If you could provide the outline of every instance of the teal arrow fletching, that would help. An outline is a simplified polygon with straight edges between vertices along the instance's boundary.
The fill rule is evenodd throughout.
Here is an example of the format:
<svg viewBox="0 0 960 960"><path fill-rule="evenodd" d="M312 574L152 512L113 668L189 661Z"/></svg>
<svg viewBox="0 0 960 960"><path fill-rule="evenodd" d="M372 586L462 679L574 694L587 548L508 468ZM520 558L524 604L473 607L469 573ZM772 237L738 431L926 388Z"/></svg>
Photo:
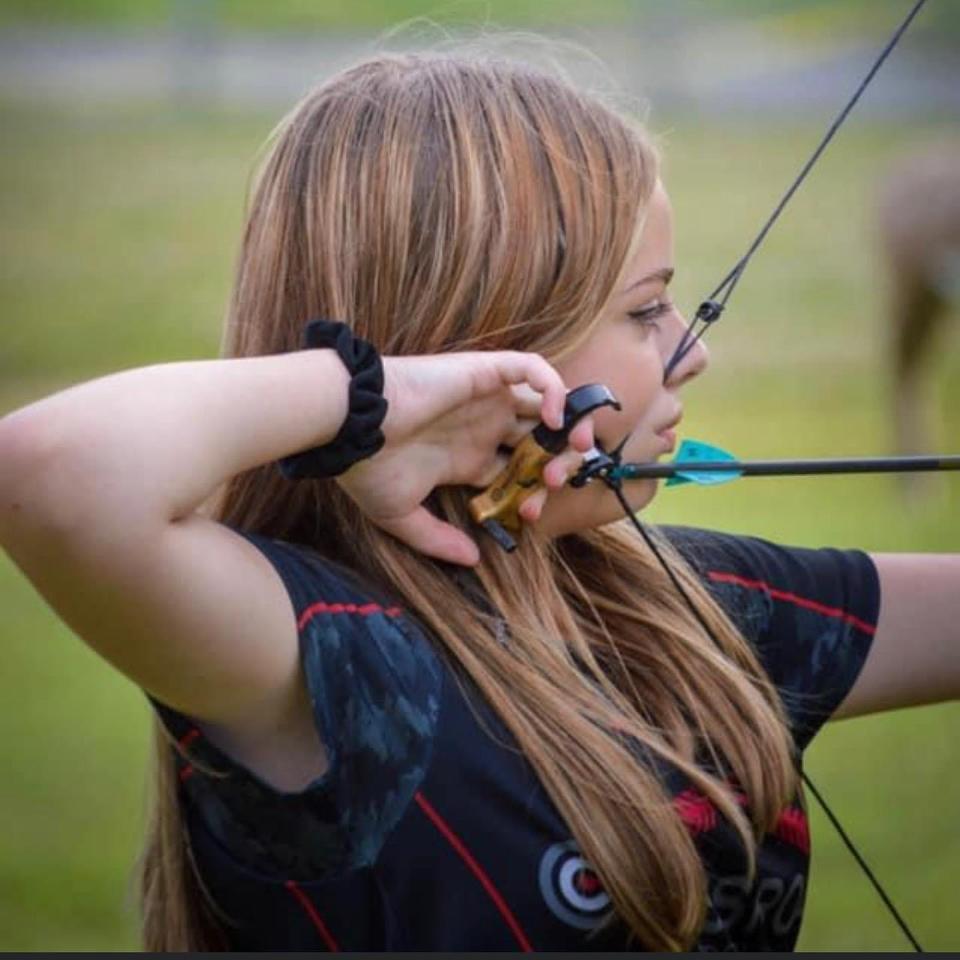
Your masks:
<svg viewBox="0 0 960 960"><path fill-rule="evenodd" d="M707 462L736 461L735 456L717 447L700 441L685 439L681 444L672 463L685 466L689 463L692 469L679 471L665 482L667 487L691 483L706 486L718 485L735 479L743 475L741 471L708 472L695 470L697 462Z"/></svg>

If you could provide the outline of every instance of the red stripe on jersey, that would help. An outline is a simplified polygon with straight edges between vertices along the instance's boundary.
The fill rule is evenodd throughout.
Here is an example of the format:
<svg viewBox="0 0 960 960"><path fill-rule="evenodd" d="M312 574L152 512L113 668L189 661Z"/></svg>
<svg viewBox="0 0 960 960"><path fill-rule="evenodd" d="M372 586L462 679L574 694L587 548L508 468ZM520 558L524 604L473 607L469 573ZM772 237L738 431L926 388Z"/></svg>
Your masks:
<svg viewBox="0 0 960 960"><path fill-rule="evenodd" d="M717 823L717 810L707 797L692 789L688 789L674 797L674 803L682 820L694 834L714 829Z"/></svg>
<svg viewBox="0 0 960 960"><path fill-rule="evenodd" d="M690 788L674 796L674 804L683 822L694 835L709 831L715 828L719 822L719 814L713 802L694 788ZM810 850L809 824L804 810L799 807L789 807L781 813L773 831L773 835L809 856ZM747 798L743 793L735 792L735 798L741 806L747 806Z"/></svg>
<svg viewBox="0 0 960 960"><path fill-rule="evenodd" d="M192 743L201 736L201 732L198 728L193 727L177 741L180 749L186 752ZM179 769L178 775L180 782L185 782L194 772L194 767L189 762Z"/></svg>
<svg viewBox="0 0 960 960"><path fill-rule="evenodd" d="M339 946L320 916L311 900L295 881L287 880L284 887L295 897L312 922L330 952L339 952Z"/></svg>
<svg viewBox="0 0 960 960"><path fill-rule="evenodd" d="M428 801L419 790L415 795L415 800L423 811L454 849L466 865L477 878L510 928L522 951L533 952L532 947L524 932L503 898L489 877L461 840Z"/></svg>
<svg viewBox="0 0 960 960"><path fill-rule="evenodd" d="M713 582L730 583L749 589L762 590L775 599L795 604L801 608L808 609L826 616L841 619L869 635L873 635L876 629L875 625L866 622L840 608L827 606L816 601L774 588L764 581L745 578L735 574L719 571L709 571L708 576Z"/></svg>
<svg viewBox="0 0 960 960"><path fill-rule="evenodd" d="M796 806L784 810L777 823L774 833L780 839L798 848L808 856L810 852L810 839L808 819L804 811Z"/></svg>
<svg viewBox="0 0 960 960"><path fill-rule="evenodd" d="M302 630L315 615L323 613L330 614L339 614L346 613L364 616L380 613L388 617L398 617L402 611L400 607L391 607L385 608L373 602L360 605L352 603L328 603L321 601L312 604L303 611L298 622L298 630Z"/></svg>

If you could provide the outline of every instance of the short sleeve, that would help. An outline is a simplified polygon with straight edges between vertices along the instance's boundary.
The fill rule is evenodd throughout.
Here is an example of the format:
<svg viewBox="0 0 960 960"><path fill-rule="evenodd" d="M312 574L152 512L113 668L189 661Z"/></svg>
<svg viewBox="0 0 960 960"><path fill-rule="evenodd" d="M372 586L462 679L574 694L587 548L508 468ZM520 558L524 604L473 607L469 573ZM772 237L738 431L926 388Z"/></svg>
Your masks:
<svg viewBox="0 0 960 960"><path fill-rule="evenodd" d="M679 527L665 527L661 530L702 578L710 592L756 650L759 659L781 695L798 749L802 752L848 694L864 665L876 628L880 599L879 577L869 556L860 550L816 549L780 546L762 539Z"/></svg>
<svg viewBox="0 0 960 960"><path fill-rule="evenodd" d="M387 835L399 820L423 778L429 762L440 703L442 673L439 661L423 632L397 606L365 587L353 576L305 547L241 532L269 560L284 583L297 619L301 662L318 734L328 753L329 766L324 775L299 792L279 792L205 738L197 722L153 699L158 715L183 752L176 758L185 801L192 804L204 827L241 864L259 874L316 881L373 863Z"/></svg>

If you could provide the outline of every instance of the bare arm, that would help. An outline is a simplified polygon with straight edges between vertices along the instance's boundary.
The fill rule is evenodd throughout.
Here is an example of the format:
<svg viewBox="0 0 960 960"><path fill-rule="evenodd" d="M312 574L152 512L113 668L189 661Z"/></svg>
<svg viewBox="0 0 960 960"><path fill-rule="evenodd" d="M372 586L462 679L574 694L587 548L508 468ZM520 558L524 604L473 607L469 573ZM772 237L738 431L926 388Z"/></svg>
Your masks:
<svg viewBox="0 0 960 960"><path fill-rule="evenodd" d="M960 554L878 554L872 556L880 577L881 607L878 626L868 658L854 686L835 714L835 718L856 716L903 707L960 699Z"/></svg>
<svg viewBox="0 0 960 960"><path fill-rule="evenodd" d="M290 452L331 439L345 416L347 373L332 351L312 351L274 357L168 364L119 373L58 393L0 421L0 457L5 466L0 489L0 543L68 626L114 666L159 699L195 717L224 727L223 745L238 747L225 731L244 741L240 756L279 782L290 781L284 769L260 759L268 741L281 733L294 748L288 764L317 773L321 763L299 674L295 618L282 583L261 553L224 526L198 516L194 510L226 477Z"/></svg>
<svg viewBox="0 0 960 960"><path fill-rule="evenodd" d="M323 763L301 678L294 611L280 578L259 551L231 529L198 515L197 508L223 481L243 471L334 438L346 414L348 374L332 350L316 350L265 357L166 364L119 373L66 390L0 420L0 543L66 624L115 667L159 699L205 723L208 733L276 785L292 788L321 773ZM462 556L477 548L464 535L426 516L419 504L437 484L485 482L497 468L497 445L515 440L532 415L561 419L565 390L558 374L535 354L501 353L385 359L389 413L383 427L388 441L379 455L351 470L351 493L381 525L421 547ZM533 386L532 396L517 397L514 384Z"/></svg>

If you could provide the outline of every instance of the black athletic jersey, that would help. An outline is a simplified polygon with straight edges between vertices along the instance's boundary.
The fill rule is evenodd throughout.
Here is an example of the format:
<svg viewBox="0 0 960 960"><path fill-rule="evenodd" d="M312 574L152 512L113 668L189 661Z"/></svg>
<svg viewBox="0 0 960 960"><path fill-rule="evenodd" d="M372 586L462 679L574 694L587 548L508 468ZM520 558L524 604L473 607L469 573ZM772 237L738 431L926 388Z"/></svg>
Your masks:
<svg viewBox="0 0 960 960"><path fill-rule="evenodd" d="M299 793L279 792L214 746L191 719L156 703L160 716L185 752L179 764L181 802L196 864L235 950L548 951L643 949L618 921L600 926L611 910L610 899L511 735L468 680L448 666L419 625L400 608L307 548L244 533L272 563L286 586L297 617L302 663L318 732L329 753L329 770ZM873 563L860 551L789 549L758 539L683 528L663 528L750 642L782 696L799 754L849 691L867 657L879 609L879 583ZM788 950L796 943L805 899L811 838L800 794L759 846L757 875L750 883L740 842L710 801L673 772L660 772L703 858L709 881L709 911L697 948L704 950Z"/></svg>

